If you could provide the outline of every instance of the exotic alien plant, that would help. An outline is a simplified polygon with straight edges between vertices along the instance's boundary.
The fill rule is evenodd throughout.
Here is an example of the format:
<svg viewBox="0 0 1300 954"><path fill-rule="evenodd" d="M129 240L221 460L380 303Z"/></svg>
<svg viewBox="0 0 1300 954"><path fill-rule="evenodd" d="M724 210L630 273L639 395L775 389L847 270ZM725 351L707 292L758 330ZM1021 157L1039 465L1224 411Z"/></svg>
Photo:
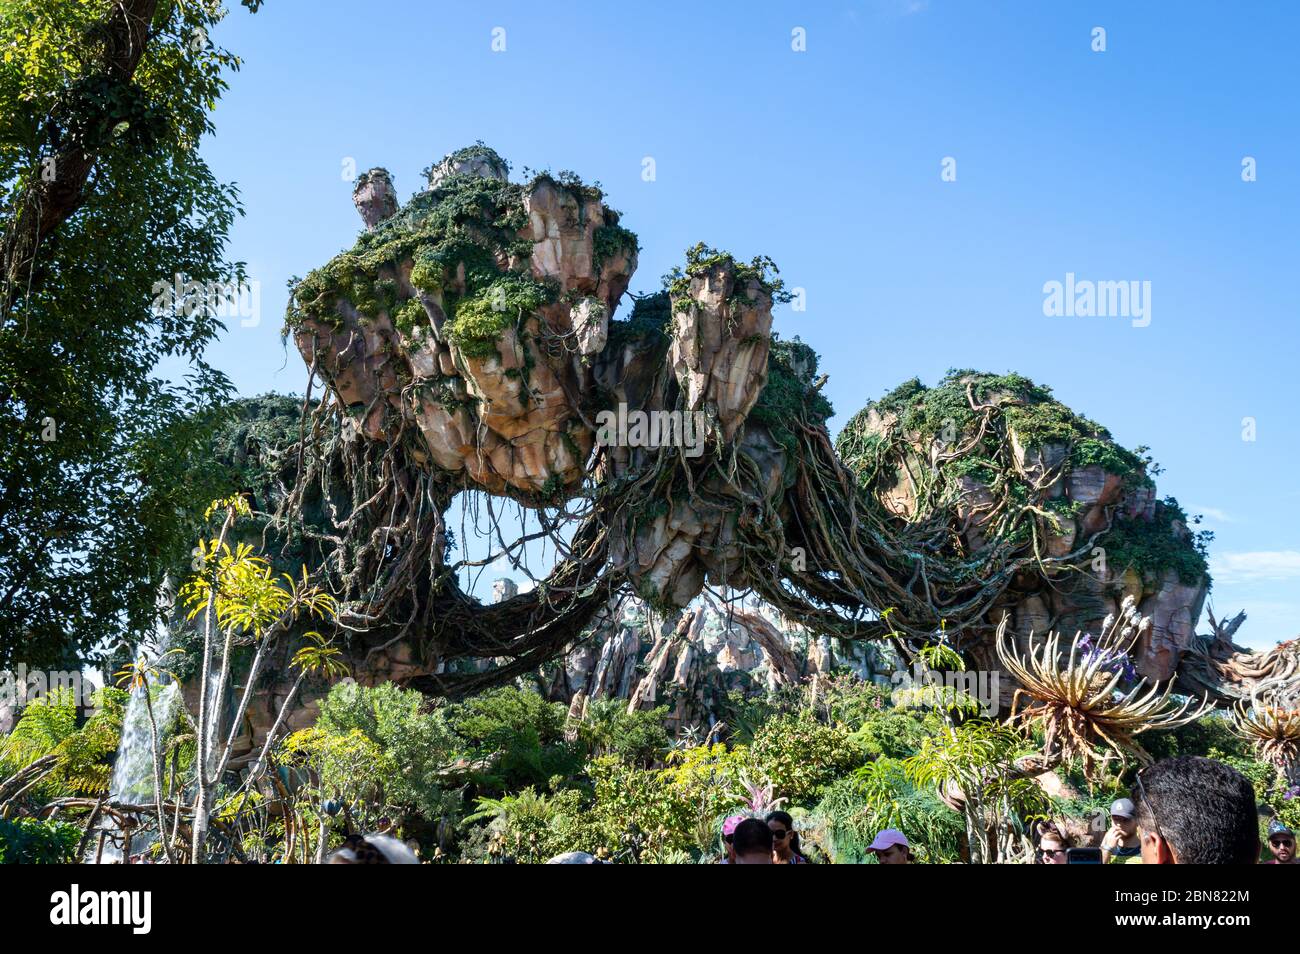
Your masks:
<svg viewBox="0 0 1300 954"><path fill-rule="evenodd" d="M1147 764L1152 760L1135 738L1150 730L1176 728L1203 716L1211 707L1208 700L1197 704L1191 697L1178 702L1172 698L1172 683L1162 688L1143 679L1122 690L1126 675L1122 664L1140 638L1149 630L1151 620L1138 614L1131 596L1124 600L1119 618L1107 617L1096 641L1078 632L1063 652L1059 632L1049 632L1041 641L1029 636L1027 653L1020 654L1004 622L998 633L998 659L1020 684L1013 697L1010 722L1042 729L1044 754L1050 762L1080 761L1090 779L1112 758ZM1018 708L1022 697L1030 701L1024 709Z"/></svg>
<svg viewBox="0 0 1300 954"><path fill-rule="evenodd" d="M1300 709L1283 701L1281 687L1275 687L1272 691L1265 691L1262 698L1253 704L1239 704L1233 711L1233 728L1239 737L1252 744L1257 758L1274 766L1281 780L1292 786L1300 785Z"/></svg>

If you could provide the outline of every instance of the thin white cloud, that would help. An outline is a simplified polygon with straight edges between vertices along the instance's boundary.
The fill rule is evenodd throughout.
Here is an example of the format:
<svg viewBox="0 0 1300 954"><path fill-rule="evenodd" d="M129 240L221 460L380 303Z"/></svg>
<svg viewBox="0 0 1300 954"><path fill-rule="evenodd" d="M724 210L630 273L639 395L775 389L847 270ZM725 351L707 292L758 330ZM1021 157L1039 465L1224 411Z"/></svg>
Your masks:
<svg viewBox="0 0 1300 954"><path fill-rule="evenodd" d="M1228 583L1246 583L1264 581L1300 580L1300 550L1277 550L1273 551L1255 551L1215 554L1211 560L1211 573L1217 581Z"/></svg>
<svg viewBox="0 0 1300 954"><path fill-rule="evenodd" d="M1218 523L1234 523L1235 521L1228 513L1218 508L1201 506L1191 507L1189 513L1194 515L1199 514L1208 519Z"/></svg>

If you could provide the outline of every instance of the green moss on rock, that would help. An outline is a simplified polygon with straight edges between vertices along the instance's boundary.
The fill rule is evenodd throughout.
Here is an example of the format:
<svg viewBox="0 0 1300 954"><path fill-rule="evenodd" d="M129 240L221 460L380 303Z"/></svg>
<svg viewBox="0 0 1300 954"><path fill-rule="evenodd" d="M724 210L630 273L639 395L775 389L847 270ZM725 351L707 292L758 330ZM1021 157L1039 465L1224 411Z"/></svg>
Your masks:
<svg viewBox="0 0 1300 954"><path fill-rule="evenodd" d="M834 413L831 405L821 392L813 387L819 360L816 352L797 337L786 342L773 333L769 350L767 382L749 416L749 420L766 428L773 438L792 455L800 453L796 427L799 422L812 426L823 426Z"/></svg>

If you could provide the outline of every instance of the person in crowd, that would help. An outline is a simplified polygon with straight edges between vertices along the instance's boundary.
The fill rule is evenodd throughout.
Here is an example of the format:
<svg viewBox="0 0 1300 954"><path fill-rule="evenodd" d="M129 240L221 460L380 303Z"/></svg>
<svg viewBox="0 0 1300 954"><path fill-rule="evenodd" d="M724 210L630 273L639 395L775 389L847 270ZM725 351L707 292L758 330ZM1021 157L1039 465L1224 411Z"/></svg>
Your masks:
<svg viewBox="0 0 1300 954"><path fill-rule="evenodd" d="M746 818L737 825L732 835L732 844L734 851L734 864L773 864L773 840L772 833L766 822L758 818Z"/></svg>
<svg viewBox="0 0 1300 954"><path fill-rule="evenodd" d="M868 849L874 853L879 864L909 864L914 862L909 843L905 835L896 829L884 829L877 834Z"/></svg>
<svg viewBox="0 0 1300 954"><path fill-rule="evenodd" d="M798 834L795 830L793 818L789 813L777 810L766 815L766 822L772 833L773 843L773 864L805 864L809 861L802 853Z"/></svg>
<svg viewBox="0 0 1300 954"><path fill-rule="evenodd" d="M1073 847L1073 841L1055 822L1041 822L1037 827L1039 838L1038 848L1035 854L1035 864L1067 864L1069 848Z"/></svg>
<svg viewBox="0 0 1300 954"><path fill-rule="evenodd" d="M1138 773L1133 789L1137 797L1136 815L1142 864L1256 864L1260 851L1255 794L1252 784L1244 775L1226 764L1199 756L1185 756L1162 761Z"/></svg>
<svg viewBox="0 0 1300 954"><path fill-rule="evenodd" d="M1268 827L1268 846L1273 858L1264 864L1297 864L1296 855L1296 840L1295 833L1279 819L1273 818Z"/></svg>
<svg viewBox="0 0 1300 954"><path fill-rule="evenodd" d="M1129 798L1119 798L1112 803L1109 810L1111 826L1104 837L1101 846L1103 863L1129 863L1130 859L1141 858L1141 848L1137 830L1136 811L1134 803Z"/></svg>
<svg viewBox="0 0 1300 954"><path fill-rule="evenodd" d="M365 835L352 833L346 837L342 846L332 852L325 861L326 864L418 864L419 860L413 851L399 840L391 835L379 832L372 832Z"/></svg>
<svg viewBox="0 0 1300 954"><path fill-rule="evenodd" d="M722 841L725 855L720 859L719 864L735 864L734 833L739 824L747 818L743 815L737 814L726 817L722 826Z"/></svg>

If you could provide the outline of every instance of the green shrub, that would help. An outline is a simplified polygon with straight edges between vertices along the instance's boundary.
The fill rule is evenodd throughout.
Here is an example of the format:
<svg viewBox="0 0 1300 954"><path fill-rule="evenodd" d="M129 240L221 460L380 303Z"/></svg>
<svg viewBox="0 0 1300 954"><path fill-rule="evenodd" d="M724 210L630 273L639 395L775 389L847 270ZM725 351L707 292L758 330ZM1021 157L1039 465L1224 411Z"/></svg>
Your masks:
<svg viewBox="0 0 1300 954"><path fill-rule="evenodd" d="M535 692L508 687L493 690L443 709L447 724L462 741L467 757L477 765L471 776L480 787L499 792L517 790L530 785L543 786L554 776L575 776L583 765L583 756L579 746L565 741L564 730L567 711L563 705L548 702Z"/></svg>
<svg viewBox="0 0 1300 954"><path fill-rule="evenodd" d="M932 711L925 711L912 708L898 708L891 706L880 710L873 716L862 723L852 738L868 757L886 756L893 758L902 758L913 753L919 746L923 738L934 735L941 723L940 717Z"/></svg>
<svg viewBox="0 0 1300 954"><path fill-rule="evenodd" d="M387 684L368 688L354 683L339 683L321 703L321 712L314 730L324 738L298 740L312 743L303 750L314 752L321 761L322 781L341 790L358 788L358 777L381 788L387 801L437 815L444 809L447 766L455 756L459 741L439 713L424 713L425 698L418 692ZM359 773L357 778L348 777L348 773Z"/></svg>
<svg viewBox="0 0 1300 954"><path fill-rule="evenodd" d="M878 832L886 828L895 828L905 833L919 863L959 862L964 830L963 818L947 806L929 789L918 789L907 780L900 763L892 759L883 759L871 764L872 782L859 777L843 777L830 784L822 799L809 814L803 842L821 851L833 863L849 864L866 862L874 858L867 848Z"/></svg>
<svg viewBox="0 0 1300 954"><path fill-rule="evenodd" d="M589 701L585 717L580 727L579 736L587 750L593 756L613 755L633 765L648 767L661 761L672 743L664 724L667 708L661 707L651 710L628 711L627 701L619 699Z"/></svg>
<svg viewBox="0 0 1300 954"><path fill-rule="evenodd" d="M70 823L23 818L11 821L0 817L0 864L63 864L72 862L81 834L79 827Z"/></svg>
<svg viewBox="0 0 1300 954"><path fill-rule="evenodd" d="M519 863L542 863L558 854L575 850L593 850L582 846L588 841L583 834L588 827L580 793L573 789L540 795L531 785L515 795L507 795L498 799L480 798L478 811L466 821L474 821L489 818L487 838L474 839L463 861L511 861Z"/></svg>
<svg viewBox="0 0 1300 954"><path fill-rule="evenodd" d="M778 716L767 723L756 733L750 751L751 762L773 785L778 796L787 797L793 805L806 804L814 799L824 787L863 763L864 757L862 750L854 744L849 732L841 725L822 725L808 713Z"/></svg>

